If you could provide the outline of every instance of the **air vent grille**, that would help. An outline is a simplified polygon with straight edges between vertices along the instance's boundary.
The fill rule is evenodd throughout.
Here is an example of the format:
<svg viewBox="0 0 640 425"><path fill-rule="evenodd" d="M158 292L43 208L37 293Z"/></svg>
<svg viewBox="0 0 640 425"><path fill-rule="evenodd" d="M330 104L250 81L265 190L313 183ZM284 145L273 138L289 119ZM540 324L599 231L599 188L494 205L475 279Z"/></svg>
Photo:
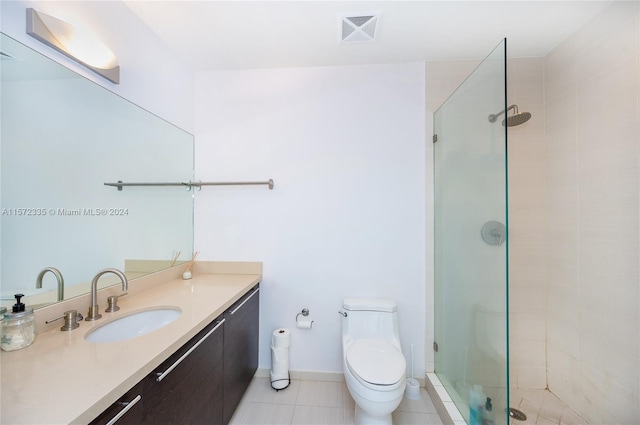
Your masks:
<svg viewBox="0 0 640 425"><path fill-rule="evenodd" d="M366 14L353 14L341 17L341 41L345 43L374 41L376 36L376 32L379 19L379 14L368 13Z"/></svg>

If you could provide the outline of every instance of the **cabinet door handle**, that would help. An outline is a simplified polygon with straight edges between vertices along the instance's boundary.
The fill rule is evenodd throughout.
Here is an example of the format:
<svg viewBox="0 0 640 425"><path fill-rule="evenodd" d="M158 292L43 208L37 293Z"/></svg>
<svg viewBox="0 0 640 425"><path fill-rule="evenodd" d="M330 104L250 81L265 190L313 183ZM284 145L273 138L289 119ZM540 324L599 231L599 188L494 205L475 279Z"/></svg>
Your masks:
<svg viewBox="0 0 640 425"><path fill-rule="evenodd" d="M258 288L250 295L239 305L233 310L229 313L232 315L236 313L240 308L260 290L260 288Z"/></svg>
<svg viewBox="0 0 640 425"><path fill-rule="evenodd" d="M126 405L122 410L107 423L107 425L112 425L114 424L124 415L136 404L142 399L142 395L137 395L131 402L125 403Z"/></svg>
<svg viewBox="0 0 640 425"><path fill-rule="evenodd" d="M214 332L226 321L223 318L218 324L196 343L185 353L175 362L168 368L163 372L157 374L156 382L160 382L176 367L189 355Z"/></svg>

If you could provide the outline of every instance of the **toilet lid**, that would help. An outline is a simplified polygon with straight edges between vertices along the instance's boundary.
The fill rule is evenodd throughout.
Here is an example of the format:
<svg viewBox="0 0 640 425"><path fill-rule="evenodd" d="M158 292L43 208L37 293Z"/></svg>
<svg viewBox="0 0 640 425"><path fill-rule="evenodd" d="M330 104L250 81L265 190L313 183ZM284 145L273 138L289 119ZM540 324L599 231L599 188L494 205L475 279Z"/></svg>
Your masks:
<svg viewBox="0 0 640 425"><path fill-rule="evenodd" d="M363 380L369 383L377 385L392 385L398 382L404 375L406 367L406 361L400 350L395 347L385 340L379 339L361 339L354 342L347 352L346 360L347 364L353 373L357 375Z"/></svg>

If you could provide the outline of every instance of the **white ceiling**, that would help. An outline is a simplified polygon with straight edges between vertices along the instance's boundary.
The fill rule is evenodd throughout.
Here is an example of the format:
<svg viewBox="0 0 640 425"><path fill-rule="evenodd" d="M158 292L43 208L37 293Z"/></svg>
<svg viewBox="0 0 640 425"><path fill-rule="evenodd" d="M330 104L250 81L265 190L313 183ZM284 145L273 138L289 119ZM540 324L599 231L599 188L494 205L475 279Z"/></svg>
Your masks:
<svg viewBox="0 0 640 425"><path fill-rule="evenodd" d="M183 1L124 0L129 6L180 58L194 70L262 68L404 62L482 59L506 36L508 40L510 57L542 57L612 2L610 0L570 1L456 1L241 1ZM364 14L381 11L375 42L348 44L340 43L340 16L346 14Z"/></svg>

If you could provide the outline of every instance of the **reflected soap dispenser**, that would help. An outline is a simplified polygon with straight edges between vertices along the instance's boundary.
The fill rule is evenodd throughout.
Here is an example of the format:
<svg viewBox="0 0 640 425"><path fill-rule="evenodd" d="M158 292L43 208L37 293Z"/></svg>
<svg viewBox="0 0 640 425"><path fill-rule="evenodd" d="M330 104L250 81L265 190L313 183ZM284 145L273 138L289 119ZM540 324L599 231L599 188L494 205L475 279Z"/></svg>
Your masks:
<svg viewBox="0 0 640 425"><path fill-rule="evenodd" d="M484 413L484 417L482 421L482 425L495 425L495 420L492 403L490 396L486 398Z"/></svg>
<svg viewBox="0 0 640 425"><path fill-rule="evenodd" d="M11 313L5 313L1 339L0 344L0 348L5 351L14 351L28 346L33 343L35 336L35 321L33 313L33 308L27 307L20 301L24 294L15 294L16 304L13 305Z"/></svg>

